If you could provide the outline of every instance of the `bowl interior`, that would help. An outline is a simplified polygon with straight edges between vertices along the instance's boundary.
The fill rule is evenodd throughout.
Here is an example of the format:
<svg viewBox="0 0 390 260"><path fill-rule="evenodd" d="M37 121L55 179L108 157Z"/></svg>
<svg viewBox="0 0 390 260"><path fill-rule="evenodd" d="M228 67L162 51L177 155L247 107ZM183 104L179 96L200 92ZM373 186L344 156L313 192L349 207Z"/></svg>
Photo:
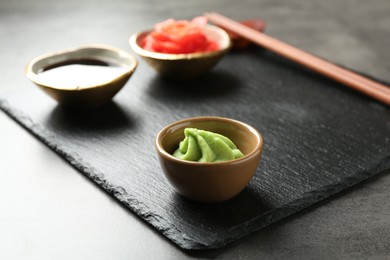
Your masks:
<svg viewBox="0 0 390 260"><path fill-rule="evenodd" d="M211 40L216 41L221 49L225 49L229 47L230 47L230 38L225 31L218 27L217 27L209 25L205 27L204 32L208 39L209 38Z"/></svg>
<svg viewBox="0 0 390 260"><path fill-rule="evenodd" d="M158 141L165 152L170 155L178 148L179 144L184 138L184 129L188 127L196 128L221 134L227 137L242 151L245 156L253 152L258 148L262 146L262 140L260 134L253 128L247 125L234 120L219 118L195 118L195 119L185 120L169 126L162 131Z"/></svg>
<svg viewBox="0 0 390 260"><path fill-rule="evenodd" d="M174 54L158 53L146 50L141 47L141 43L142 43L144 39L151 31L147 31L135 34L130 38L130 44L134 51L139 55L148 57L156 59L165 59L169 60L186 59L213 56L222 52L226 51L231 45L230 38L228 34L222 29L218 27L210 25L208 25L204 28L204 32L208 38L217 42L220 48L217 51L185 54Z"/></svg>
<svg viewBox="0 0 390 260"><path fill-rule="evenodd" d="M40 73L48 68L55 67L59 64L65 64L68 62L80 60L92 60L109 64L113 64L120 67L121 71L112 78L103 82L83 86L84 88L93 87L106 84L114 80L132 73L137 66L137 62L133 56L119 49L107 46L93 45L89 45L78 48L60 51L47 54L38 57L32 60L27 66L26 71L28 78L39 85L54 88L62 88L64 87L49 83L40 77Z"/></svg>

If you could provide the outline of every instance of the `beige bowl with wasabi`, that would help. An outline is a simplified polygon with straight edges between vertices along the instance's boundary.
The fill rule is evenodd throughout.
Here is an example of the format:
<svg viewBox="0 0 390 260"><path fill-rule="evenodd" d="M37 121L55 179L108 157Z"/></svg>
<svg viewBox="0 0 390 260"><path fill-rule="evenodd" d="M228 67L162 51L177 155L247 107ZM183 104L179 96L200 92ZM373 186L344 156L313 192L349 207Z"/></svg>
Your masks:
<svg viewBox="0 0 390 260"><path fill-rule="evenodd" d="M185 197L195 201L212 203L225 201L230 199L237 195L244 189L255 174L261 158L264 143L261 134L253 127L245 123L233 119L221 117L204 116L184 119L173 123L163 128L158 134L155 141L156 149L162 170L166 178L176 192ZM198 162L182 160L177 158L172 155L184 138L184 128L196 128L220 134L230 139L244 155L243 157L233 160L221 162Z"/></svg>

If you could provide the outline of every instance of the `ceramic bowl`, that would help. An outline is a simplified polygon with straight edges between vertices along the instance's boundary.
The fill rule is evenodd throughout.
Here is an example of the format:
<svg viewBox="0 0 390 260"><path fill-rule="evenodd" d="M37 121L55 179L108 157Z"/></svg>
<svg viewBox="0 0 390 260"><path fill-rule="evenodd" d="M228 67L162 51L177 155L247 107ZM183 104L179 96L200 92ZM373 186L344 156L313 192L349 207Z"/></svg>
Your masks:
<svg viewBox="0 0 390 260"><path fill-rule="evenodd" d="M130 38L129 42L134 52L140 56L160 74L164 77L176 80L182 80L194 78L210 70L224 55L230 48L231 44L229 36L224 30L212 25L207 25L204 31L207 36L219 43L220 49L216 51L187 54L171 54L159 53L146 50L140 47L140 44L143 40L151 31L146 31L134 34Z"/></svg>
<svg viewBox="0 0 390 260"><path fill-rule="evenodd" d="M122 50L113 47L101 45L89 45L76 48L59 51L42 55L35 58L26 66L26 76L42 90L60 104L68 107L83 108L92 108L101 106L110 101L115 94L117 94L126 83L136 68L138 63L134 57ZM61 66L58 64L66 64L70 62L88 60L108 64L113 64L121 70L112 77L100 81L98 80L92 83L84 83L76 87L68 86L70 87L63 86L62 82L52 82L42 77L42 72L54 67ZM99 76L95 74L92 78Z"/></svg>
<svg viewBox="0 0 390 260"><path fill-rule="evenodd" d="M228 200L240 193L247 185L256 172L259 164L263 148L263 140L261 134L254 128L242 122L227 118L206 116L185 119L171 124L162 129L158 134L156 138L156 148L161 167L166 178L176 191L183 196L192 200L200 202L220 202ZM184 128L191 127L214 132L225 136L232 140L243 153L244 157L232 161L203 163L181 160L172 156L172 154L178 147L180 141L184 139Z"/></svg>

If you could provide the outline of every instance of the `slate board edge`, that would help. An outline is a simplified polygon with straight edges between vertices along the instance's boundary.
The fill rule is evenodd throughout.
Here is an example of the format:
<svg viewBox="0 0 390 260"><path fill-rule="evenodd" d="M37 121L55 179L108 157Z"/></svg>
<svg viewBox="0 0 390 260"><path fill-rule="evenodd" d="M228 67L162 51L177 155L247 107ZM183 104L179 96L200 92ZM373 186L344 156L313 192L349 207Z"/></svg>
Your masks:
<svg viewBox="0 0 390 260"><path fill-rule="evenodd" d="M343 179L336 184L329 185L322 187L322 189L304 193L301 198L292 201L275 210L266 213L241 224L234 229L230 230L232 234L231 239L224 240L221 244L221 241L215 241L218 243L209 246L208 249L217 248L224 246L270 225L301 211L334 195L366 180L385 171L390 170L390 156L385 158L375 166L369 170L361 171L352 176ZM248 230L248 232L242 232L240 229ZM191 248L194 249L202 249L200 248Z"/></svg>
<svg viewBox="0 0 390 260"><path fill-rule="evenodd" d="M191 250L212 249L219 248L268 226L278 221L302 210L310 206L374 176L382 172L390 169L390 156L377 163L373 168L359 172L353 176L345 178L336 184L325 186L320 190L305 193L302 197L289 203L278 209L266 213L239 225L228 231L230 238L222 241L217 239L210 244L206 244L187 238L185 234L173 224L166 221L141 202L133 198L120 186L114 186L107 181L103 173L101 173L84 161L76 153L68 151L55 143L55 136L39 124L33 122L31 118L17 109L12 107L5 99L0 98L0 108L8 115L29 132L35 136L52 150L58 154L74 167L94 182L101 188L117 199L124 205L131 210L143 220L150 224L182 249ZM246 230L243 233L242 229Z"/></svg>
<svg viewBox="0 0 390 260"><path fill-rule="evenodd" d="M87 163L83 161L81 157L77 155L77 153L66 151L67 150L55 143L55 138L52 134L39 124L33 122L31 118L19 110L13 107L4 99L0 97L0 109L2 110L20 125L34 136L36 137L66 161L73 167L79 171L95 183L98 187L103 189L118 200L137 215L144 221L150 224L180 247L184 249L191 249L194 247L188 244L198 244L194 241L189 241L184 237L179 237L175 234L184 234L175 226L167 222L159 216L151 213L153 211L141 202L130 197L122 186L114 186L107 181L103 173L101 173Z"/></svg>

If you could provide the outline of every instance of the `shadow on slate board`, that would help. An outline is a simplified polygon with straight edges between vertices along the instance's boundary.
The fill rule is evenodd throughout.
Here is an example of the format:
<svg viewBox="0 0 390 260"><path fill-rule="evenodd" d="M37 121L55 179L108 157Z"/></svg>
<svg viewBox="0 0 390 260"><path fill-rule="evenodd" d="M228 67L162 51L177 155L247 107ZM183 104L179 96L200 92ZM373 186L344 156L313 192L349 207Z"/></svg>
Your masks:
<svg viewBox="0 0 390 260"><path fill-rule="evenodd" d="M141 61L139 68L128 84L111 103L99 109L82 111L64 109L35 88L29 86L25 90L1 96L0 106L3 110L88 177L168 238L183 249L203 249L218 248L264 227L385 170L390 168L390 115L388 107L272 54L256 48L252 51L229 55L209 74L190 82L171 82L158 77ZM245 190L230 201L216 204L204 204L192 202L177 195L164 179L154 149L154 139L159 130L166 125L179 119L201 115L215 115L228 117L243 121L257 128L263 135L265 144L262 161L255 176Z"/></svg>

